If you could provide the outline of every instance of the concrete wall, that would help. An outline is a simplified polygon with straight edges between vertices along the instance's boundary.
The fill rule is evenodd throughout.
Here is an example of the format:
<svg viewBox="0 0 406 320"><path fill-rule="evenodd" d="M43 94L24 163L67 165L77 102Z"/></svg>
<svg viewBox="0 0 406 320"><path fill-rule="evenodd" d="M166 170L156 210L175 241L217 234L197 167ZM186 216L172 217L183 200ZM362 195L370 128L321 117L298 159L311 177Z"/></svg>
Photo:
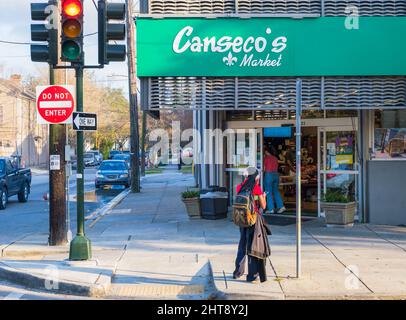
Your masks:
<svg viewBox="0 0 406 320"><path fill-rule="evenodd" d="M375 224L400 225L406 225L406 161L367 161L367 206L368 222Z"/></svg>

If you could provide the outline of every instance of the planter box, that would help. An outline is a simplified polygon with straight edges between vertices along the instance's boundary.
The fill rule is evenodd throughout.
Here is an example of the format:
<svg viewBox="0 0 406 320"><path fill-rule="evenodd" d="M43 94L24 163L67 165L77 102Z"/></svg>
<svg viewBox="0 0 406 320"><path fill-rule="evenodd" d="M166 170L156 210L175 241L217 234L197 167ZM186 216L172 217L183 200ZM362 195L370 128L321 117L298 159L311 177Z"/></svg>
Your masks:
<svg viewBox="0 0 406 320"><path fill-rule="evenodd" d="M187 212L190 218L201 218L201 212L200 199L198 198L188 198L186 199L182 199L186 207Z"/></svg>
<svg viewBox="0 0 406 320"><path fill-rule="evenodd" d="M321 205L322 209L324 209L325 213L325 217L327 226L352 226L354 223L354 219L356 208L356 202L344 203L334 203L322 202Z"/></svg>

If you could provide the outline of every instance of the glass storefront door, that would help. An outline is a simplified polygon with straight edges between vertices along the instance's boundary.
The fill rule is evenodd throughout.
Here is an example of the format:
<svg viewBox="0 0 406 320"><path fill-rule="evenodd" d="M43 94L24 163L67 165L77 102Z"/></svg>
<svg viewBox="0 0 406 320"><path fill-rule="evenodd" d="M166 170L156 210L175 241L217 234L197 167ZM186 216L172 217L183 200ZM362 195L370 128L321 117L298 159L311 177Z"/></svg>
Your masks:
<svg viewBox="0 0 406 320"><path fill-rule="evenodd" d="M339 193L344 195L352 201L358 202L359 176L359 170L357 138L357 131L352 127L318 127L318 138L319 152L318 171L319 175L318 182L318 206L319 216L325 215L321 210L320 203L327 193Z"/></svg>
<svg viewBox="0 0 406 320"><path fill-rule="evenodd" d="M256 166L261 173L262 171L263 145L262 143L263 139L262 129L244 129L242 130L237 130L232 139L233 147L227 146L227 157L231 162L227 164L226 170L228 181L228 186L230 198L230 203L232 203L235 196L235 192L237 185L244 181L243 173L248 166Z"/></svg>

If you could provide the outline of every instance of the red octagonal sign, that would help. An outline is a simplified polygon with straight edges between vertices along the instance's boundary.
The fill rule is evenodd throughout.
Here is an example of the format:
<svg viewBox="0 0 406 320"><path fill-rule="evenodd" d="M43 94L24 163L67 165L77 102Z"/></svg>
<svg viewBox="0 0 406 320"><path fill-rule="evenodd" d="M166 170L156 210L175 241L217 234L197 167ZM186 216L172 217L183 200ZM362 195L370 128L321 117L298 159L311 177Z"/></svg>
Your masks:
<svg viewBox="0 0 406 320"><path fill-rule="evenodd" d="M39 124L67 124L72 123L72 114L75 110L75 105L74 86L59 86L55 85L53 86L41 86L37 87L37 119Z"/></svg>

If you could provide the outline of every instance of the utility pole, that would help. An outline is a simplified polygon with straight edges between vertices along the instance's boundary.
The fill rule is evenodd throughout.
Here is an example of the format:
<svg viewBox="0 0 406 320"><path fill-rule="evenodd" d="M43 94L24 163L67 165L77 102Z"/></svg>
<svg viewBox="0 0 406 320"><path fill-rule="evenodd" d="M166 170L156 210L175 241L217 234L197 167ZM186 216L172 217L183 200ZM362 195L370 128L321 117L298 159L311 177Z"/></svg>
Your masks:
<svg viewBox="0 0 406 320"><path fill-rule="evenodd" d="M66 180L65 155L66 131L66 125L60 124L51 124L49 127L49 156L53 155L58 156L60 160L59 165L60 165L59 170L49 170L49 202L50 206L49 233L49 246L58 246L67 244L66 205L66 190L65 186ZM61 70L54 70L51 64L50 67L50 85L60 84L63 83L63 78ZM58 30L51 30L55 43L57 40ZM55 0L53 4L59 7L59 0Z"/></svg>
<svg viewBox="0 0 406 320"><path fill-rule="evenodd" d="M135 24L133 18L133 0L126 0L127 12L127 57L128 63L129 85L129 93L130 115L131 130L130 134L131 146L131 181L132 179L131 190L134 193L140 193L140 162L139 123L138 108L137 83L135 57Z"/></svg>
<svg viewBox="0 0 406 320"><path fill-rule="evenodd" d="M142 123L141 142L141 176L145 176L145 165L146 167L145 158L145 142L147 127L147 114L144 110L142 113Z"/></svg>
<svg viewBox="0 0 406 320"><path fill-rule="evenodd" d="M66 126L62 124L51 124L49 127L49 155L55 155L59 157L60 161L60 165L59 170L49 170L49 194L50 214L49 225L50 229L49 236L49 246L56 246L65 245L67 242L66 217L66 190L65 185L66 181L65 158ZM56 77L56 73L60 73L59 71L55 71L50 65L50 85L59 84L59 77Z"/></svg>

